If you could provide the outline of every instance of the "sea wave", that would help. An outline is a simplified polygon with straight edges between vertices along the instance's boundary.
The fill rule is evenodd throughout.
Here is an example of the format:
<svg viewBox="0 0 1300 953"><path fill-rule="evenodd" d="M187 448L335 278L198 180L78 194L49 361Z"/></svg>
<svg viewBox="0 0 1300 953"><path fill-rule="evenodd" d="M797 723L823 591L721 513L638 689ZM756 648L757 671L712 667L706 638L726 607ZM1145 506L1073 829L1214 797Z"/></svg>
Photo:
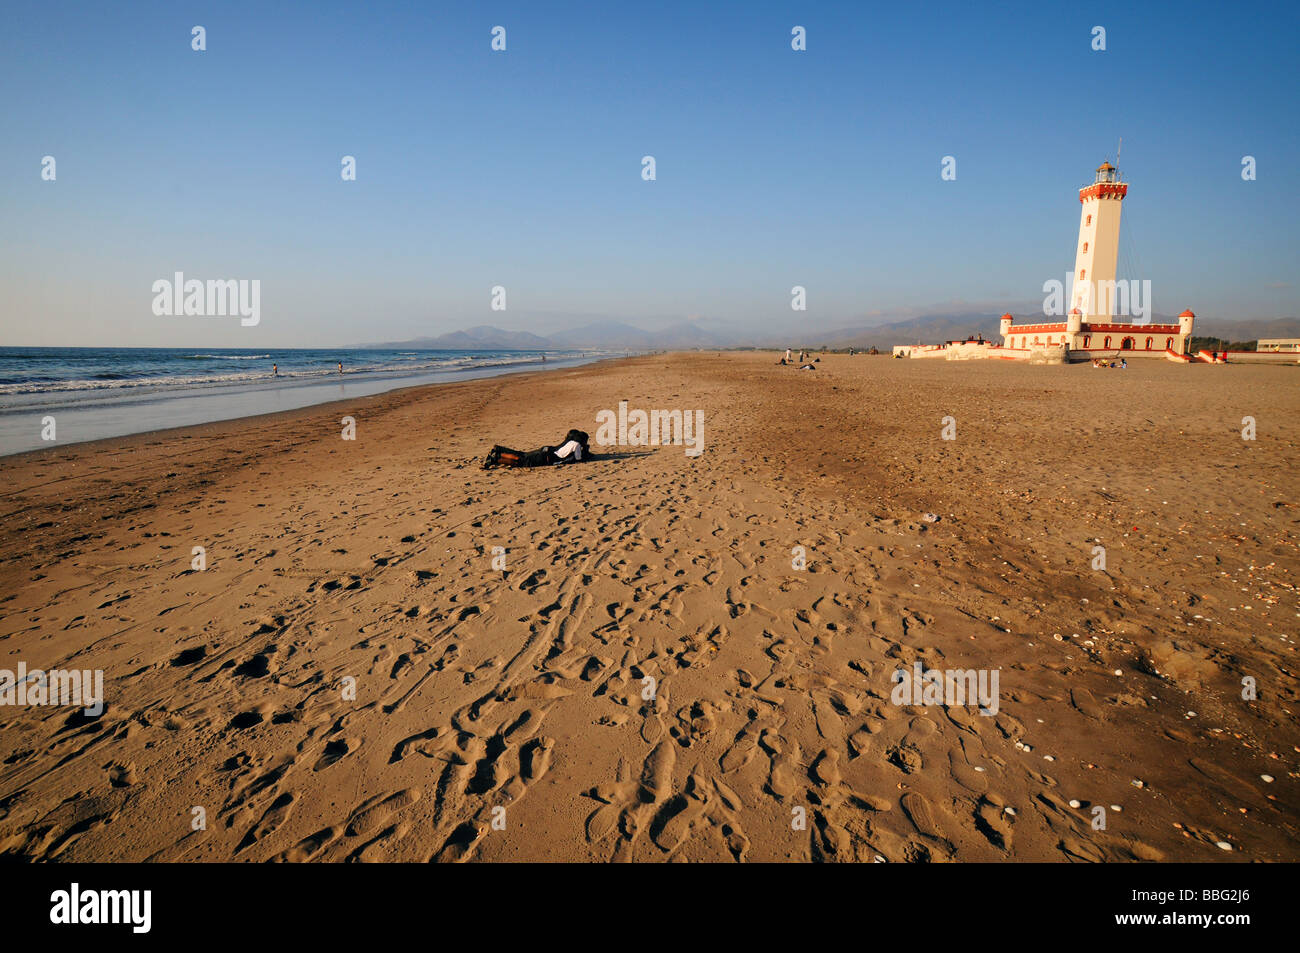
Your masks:
<svg viewBox="0 0 1300 953"><path fill-rule="evenodd" d="M288 383L335 378L339 375L333 366L316 365L306 368L280 367L276 377L263 368L233 373L195 374L131 374L127 372L105 371L86 377L56 379L32 377L0 382L0 397L25 395L93 393L107 396L115 392L129 392L149 388L163 391L207 388L211 386L268 383L276 380ZM390 359L376 364L355 364L348 367L347 376L352 379L365 376L394 375L404 377L432 373L452 372L469 368L502 367L541 362L541 356L533 353L486 358L480 355L455 355L418 363Z"/></svg>
<svg viewBox="0 0 1300 953"><path fill-rule="evenodd" d="M208 354L195 354L181 357L182 359L189 360L197 360L201 359L208 360L264 360L272 358L270 354L250 355L230 355Z"/></svg>

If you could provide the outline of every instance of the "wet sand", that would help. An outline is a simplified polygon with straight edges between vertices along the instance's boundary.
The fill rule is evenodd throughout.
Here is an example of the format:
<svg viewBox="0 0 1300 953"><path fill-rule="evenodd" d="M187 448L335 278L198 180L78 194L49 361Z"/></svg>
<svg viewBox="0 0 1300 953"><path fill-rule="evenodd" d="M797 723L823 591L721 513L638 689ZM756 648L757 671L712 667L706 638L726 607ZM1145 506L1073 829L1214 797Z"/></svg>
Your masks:
<svg viewBox="0 0 1300 953"><path fill-rule="evenodd" d="M1296 790L1297 482L1300 391L1296 368L1133 363L1127 371L826 356L815 373L774 366L770 354L686 354L418 388L256 418L76 445L6 459L0 499L0 667L102 669L108 709L92 719L63 707L0 706L0 856L34 860L1128 861L1300 860ZM551 442L623 400L633 408L703 410L706 451L694 459L677 446L612 448L580 466L483 472L477 464L493 442L527 448ZM892 673L922 669L998 672L996 715L962 704L896 704ZM356 419L356 440L341 440L343 415ZM1241 439L1245 415L1256 418L1256 440Z"/></svg>

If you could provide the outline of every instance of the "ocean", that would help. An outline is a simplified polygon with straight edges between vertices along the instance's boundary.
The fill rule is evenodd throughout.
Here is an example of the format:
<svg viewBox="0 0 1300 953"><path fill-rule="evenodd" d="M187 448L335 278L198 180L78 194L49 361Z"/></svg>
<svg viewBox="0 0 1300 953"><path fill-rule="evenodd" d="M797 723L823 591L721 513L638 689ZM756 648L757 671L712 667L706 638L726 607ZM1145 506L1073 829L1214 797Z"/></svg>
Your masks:
<svg viewBox="0 0 1300 953"><path fill-rule="evenodd" d="M0 348L0 456L65 443L69 443L299 408L327 401L374 394L404 386L579 364L613 355L596 350L547 351L495 350L341 349L73 348Z"/></svg>

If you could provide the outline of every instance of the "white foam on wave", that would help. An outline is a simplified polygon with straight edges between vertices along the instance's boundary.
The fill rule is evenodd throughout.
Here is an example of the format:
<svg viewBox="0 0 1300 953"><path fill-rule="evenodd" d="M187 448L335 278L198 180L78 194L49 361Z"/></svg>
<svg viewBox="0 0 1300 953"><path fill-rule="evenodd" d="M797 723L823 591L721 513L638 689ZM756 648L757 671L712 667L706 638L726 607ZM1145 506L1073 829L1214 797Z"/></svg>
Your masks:
<svg viewBox="0 0 1300 953"><path fill-rule="evenodd" d="M78 378L56 381L0 383L0 397L47 394L105 394L152 388L165 391L203 388L212 385L250 384L275 380L296 381L337 377L337 370L332 366L280 370L277 379L264 369L234 373L166 375L113 378ZM347 374L352 379L364 375L397 374L403 376L416 376L424 372L450 372L470 368L479 369L541 362L541 354L517 354L486 358L480 355L460 355L421 362L393 361L349 367ZM240 355L236 358L270 360L269 356ZM575 353L551 355L552 359L575 357Z"/></svg>
<svg viewBox="0 0 1300 953"><path fill-rule="evenodd" d="M191 360L200 359L231 360L266 360L271 358L270 354L252 355L228 355L206 354L197 354L182 358Z"/></svg>

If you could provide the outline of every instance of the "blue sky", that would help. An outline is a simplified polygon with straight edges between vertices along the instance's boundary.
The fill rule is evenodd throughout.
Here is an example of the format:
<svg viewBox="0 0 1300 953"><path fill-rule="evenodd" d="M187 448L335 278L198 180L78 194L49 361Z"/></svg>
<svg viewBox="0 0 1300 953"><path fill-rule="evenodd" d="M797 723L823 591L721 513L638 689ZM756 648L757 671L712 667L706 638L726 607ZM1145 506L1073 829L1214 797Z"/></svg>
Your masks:
<svg viewBox="0 0 1300 953"><path fill-rule="evenodd" d="M688 318L768 331L861 325L924 311L1015 308L1041 301L1043 280L1064 277L1074 260L1079 188L1124 137L1120 168L1131 185L1123 217L1121 276L1151 279L1157 312L1238 318L1300 315L1294 266L1300 258L1296 4L981 4L593 3L67 3L8 0L0 40L0 291L0 343L18 345L321 346L434 334L480 323L540 332L607 318L653 327ZM199 278L261 279L262 324L244 329L236 319L155 317L150 286L177 271ZM807 287L808 313L790 311L790 288ZM507 288L508 311L489 310L491 286ZM341 156L357 157L357 181L340 180ZM807 52L790 49L792 26L807 28ZM641 180L641 156L655 156L658 180ZM957 158L957 180L940 180L942 156ZM506 27L507 51L489 49L494 25ZM193 25L207 28L207 51L191 50ZM1256 157L1257 180L1241 180L1242 156ZM44 155L56 157L57 181L40 179ZM1093 26L1106 27L1106 52L1091 50Z"/></svg>

